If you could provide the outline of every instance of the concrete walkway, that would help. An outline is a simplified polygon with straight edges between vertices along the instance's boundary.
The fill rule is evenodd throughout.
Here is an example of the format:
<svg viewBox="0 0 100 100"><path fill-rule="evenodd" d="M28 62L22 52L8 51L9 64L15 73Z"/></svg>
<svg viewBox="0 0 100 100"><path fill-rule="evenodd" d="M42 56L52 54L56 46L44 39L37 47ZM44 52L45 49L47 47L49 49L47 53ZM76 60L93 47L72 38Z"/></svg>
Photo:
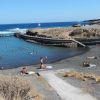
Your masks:
<svg viewBox="0 0 100 100"><path fill-rule="evenodd" d="M56 91L62 99L63 100L98 100L96 99L87 93L83 92L82 90L71 85L60 78L56 76L54 71L41 71L40 73L48 82Z"/></svg>

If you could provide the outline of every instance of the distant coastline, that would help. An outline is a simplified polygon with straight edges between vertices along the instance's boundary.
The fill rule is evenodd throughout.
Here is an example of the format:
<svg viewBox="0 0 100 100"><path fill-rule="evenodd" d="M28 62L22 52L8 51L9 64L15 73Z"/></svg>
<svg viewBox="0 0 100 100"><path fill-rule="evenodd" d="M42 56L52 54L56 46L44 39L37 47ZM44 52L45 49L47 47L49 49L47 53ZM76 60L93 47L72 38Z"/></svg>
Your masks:
<svg viewBox="0 0 100 100"><path fill-rule="evenodd" d="M100 19L93 19L89 20L86 20L82 22L90 25L96 24L100 25Z"/></svg>

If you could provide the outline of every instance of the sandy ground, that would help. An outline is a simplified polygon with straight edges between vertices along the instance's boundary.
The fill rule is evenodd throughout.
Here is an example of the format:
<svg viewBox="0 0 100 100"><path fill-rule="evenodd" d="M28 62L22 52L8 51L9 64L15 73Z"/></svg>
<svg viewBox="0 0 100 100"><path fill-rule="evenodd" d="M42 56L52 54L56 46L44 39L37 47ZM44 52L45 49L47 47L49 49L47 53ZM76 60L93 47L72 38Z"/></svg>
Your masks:
<svg viewBox="0 0 100 100"><path fill-rule="evenodd" d="M100 75L100 45L95 45L97 46L91 46L89 51L81 55L80 55L73 57L57 62L51 64L47 64L53 66L53 71L57 71L58 70L62 72L63 71L70 70L74 70L82 72L90 73L94 73ZM44 96L44 100L61 100L61 98L57 93L47 82L43 77L39 78L36 74L34 75L24 75L23 78L24 78L31 81L32 83L33 84L34 84L38 91L40 93ZM59 77L67 83L71 84L73 86L81 89L82 91L82 89L87 93L92 94L90 95L97 98L97 100L100 100L100 83L95 83L95 82L91 80L86 82L84 81L79 80L72 78L63 78L63 77L58 75L58 77ZM20 68L9 69L5 70L0 70L0 74L9 75L17 75L21 76L19 72L21 70L21 66ZM92 57L90 56L95 56L99 59L94 59L89 61L91 62L89 63L96 64L96 67L86 68L87 67L82 67L82 64L85 59L86 61L86 57ZM33 65L31 66L27 66L27 67L29 71L42 72L42 70L36 69L40 66L38 65ZM89 89L91 90L87 90L87 86ZM65 70L60 70L60 69L64 69Z"/></svg>

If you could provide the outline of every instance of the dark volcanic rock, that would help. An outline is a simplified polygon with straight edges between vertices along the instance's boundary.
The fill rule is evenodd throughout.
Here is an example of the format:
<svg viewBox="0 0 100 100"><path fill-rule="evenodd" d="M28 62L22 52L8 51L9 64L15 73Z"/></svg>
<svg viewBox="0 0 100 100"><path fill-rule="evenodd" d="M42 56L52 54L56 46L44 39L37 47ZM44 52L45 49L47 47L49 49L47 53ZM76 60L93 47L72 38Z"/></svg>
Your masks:
<svg viewBox="0 0 100 100"><path fill-rule="evenodd" d="M38 35L38 32L31 32L29 29L26 33L27 35L36 36Z"/></svg>
<svg viewBox="0 0 100 100"><path fill-rule="evenodd" d="M100 26L100 19L92 19L94 20L89 20L83 21L86 23L90 25L97 24L99 24Z"/></svg>

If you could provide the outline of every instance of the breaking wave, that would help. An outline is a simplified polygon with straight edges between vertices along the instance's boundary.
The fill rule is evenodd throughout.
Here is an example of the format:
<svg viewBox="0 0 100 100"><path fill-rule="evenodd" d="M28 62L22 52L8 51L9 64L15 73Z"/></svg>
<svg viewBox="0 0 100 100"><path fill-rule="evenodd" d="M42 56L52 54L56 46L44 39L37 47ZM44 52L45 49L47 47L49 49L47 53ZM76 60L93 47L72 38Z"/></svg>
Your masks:
<svg viewBox="0 0 100 100"><path fill-rule="evenodd" d="M0 31L0 36L13 36L15 34L13 33L20 32L24 34L26 33L27 29L13 28L15 29L9 29L5 31Z"/></svg>
<svg viewBox="0 0 100 100"><path fill-rule="evenodd" d="M0 31L0 36L10 36L14 35L14 32L6 31Z"/></svg>
<svg viewBox="0 0 100 100"><path fill-rule="evenodd" d="M10 29L7 31L13 32L17 32L26 33L27 29L15 28L14 29Z"/></svg>

